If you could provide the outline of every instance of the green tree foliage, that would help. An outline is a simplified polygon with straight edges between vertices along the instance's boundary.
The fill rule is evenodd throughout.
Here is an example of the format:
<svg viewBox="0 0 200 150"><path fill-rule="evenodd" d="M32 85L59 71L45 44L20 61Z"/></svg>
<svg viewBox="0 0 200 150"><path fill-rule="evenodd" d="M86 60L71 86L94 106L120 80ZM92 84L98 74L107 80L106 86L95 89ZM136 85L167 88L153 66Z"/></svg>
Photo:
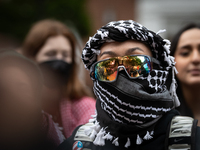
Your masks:
<svg viewBox="0 0 200 150"><path fill-rule="evenodd" d="M23 39L25 35L26 35L32 24L39 20L49 18L60 20L70 26L73 26L73 28L77 29L81 36L87 36L89 33L89 18L87 15L85 8L85 4L86 0L1 0L0 3L0 32L2 33L6 33L12 35L21 39Z"/></svg>

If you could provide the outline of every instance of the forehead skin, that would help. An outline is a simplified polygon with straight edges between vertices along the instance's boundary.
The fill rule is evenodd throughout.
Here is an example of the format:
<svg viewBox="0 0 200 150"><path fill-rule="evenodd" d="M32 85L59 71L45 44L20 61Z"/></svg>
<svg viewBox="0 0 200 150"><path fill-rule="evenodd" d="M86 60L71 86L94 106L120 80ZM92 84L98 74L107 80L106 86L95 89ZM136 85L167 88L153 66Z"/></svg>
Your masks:
<svg viewBox="0 0 200 150"><path fill-rule="evenodd" d="M194 45L195 47L195 43L197 46L200 42L200 34L197 33L200 33L200 29L196 28L192 28L194 29L190 29L182 33L182 35L181 35L177 46L177 50L178 50L185 47L186 46L192 46Z"/></svg>
<svg viewBox="0 0 200 150"><path fill-rule="evenodd" d="M151 51L146 45L141 42L133 40L126 40L128 41L120 42L111 42L103 44L100 50L101 50L101 53L98 55L97 60L99 61L101 60L110 58L119 56L134 55L140 54L141 55L145 55L152 56L152 52Z"/></svg>
<svg viewBox="0 0 200 150"><path fill-rule="evenodd" d="M53 36L48 38L45 43L44 45L39 51L36 55L36 62L40 63L42 62L51 60L56 59L61 59L69 63L73 62L72 61L72 47L70 42L68 38L67 38L62 35L57 35L59 36ZM52 52L56 53L52 56L46 55L51 52Z"/></svg>

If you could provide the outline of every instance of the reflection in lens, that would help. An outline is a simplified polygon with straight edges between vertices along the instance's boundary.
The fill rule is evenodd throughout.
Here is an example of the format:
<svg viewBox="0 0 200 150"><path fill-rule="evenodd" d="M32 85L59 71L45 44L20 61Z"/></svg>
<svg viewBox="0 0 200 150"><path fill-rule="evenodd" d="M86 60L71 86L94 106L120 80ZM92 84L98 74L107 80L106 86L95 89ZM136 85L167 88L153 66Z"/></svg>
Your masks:
<svg viewBox="0 0 200 150"><path fill-rule="evenodd" d="M95 78L100 81L111 81L115 80L116 76L117 76L118 68L119 65L123 65L125 68L130 77L138 77L142 75L147 74L151 71L151 64L149 58L145 56L126 56L122 57L116 57L97 63L95 67Z"/></svg>
<svg viewBox="0 0 200 150"><path fill-rule="evenodd" d="M101 81L112 81L116 78L118 65L117 60L115 58L111 58L111 59L104 61L103 61L99 63L95 66L95 78Z"/></svg>
<svg viewBox="0 0 200 150"><path fill-rule="evenodd" d="M128 62L124 63L126 65L124 65L127 71L131 78L132 77L136 77L149 73L151 70L151 66L149 58L145 56L129 56L130 59L126 61ZM131 64L131 68L130 66L129 64Z"/></svg>

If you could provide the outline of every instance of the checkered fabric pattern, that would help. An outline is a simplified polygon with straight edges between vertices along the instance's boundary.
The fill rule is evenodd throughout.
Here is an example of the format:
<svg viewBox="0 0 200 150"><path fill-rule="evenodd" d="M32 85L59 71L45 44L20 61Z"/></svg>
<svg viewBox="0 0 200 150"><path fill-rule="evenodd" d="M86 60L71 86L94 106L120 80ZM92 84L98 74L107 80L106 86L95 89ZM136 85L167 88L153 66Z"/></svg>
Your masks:
<svg viewBox="0 0 200 150"><path fill-rule="evenodd" d="M42 114L42 131L46 133L46 141L49 142L56 147L60 145L65 139L65 138L62 132L60 127L54 122L51 115L43 111Z"/></svg>
<svg viewBox="0 0 200 150"><path fill-rule="evenodd" d="M170 41L166 39L164 39L158 34L160 33L164 31L165 30L160 30L160 31L156 33L150 30L138 23L132 20L121 20L119 21L113 21L109 23L97 30L97 33L92 37L90 37L84 48L82 52L82 59L85 66L85 68L89 70L93 63L97 62L97 55L99 55L101 46L106 42L115 41L125 41L131 39L143 42L144 43L149 46L154 58L155 58L161 62L162 69L153 70L151 73L149 73L147 77L140 77L137 79L147 80L149 85L155 93L159 93L166 89L165 84L166 78L167 80L168 71L171 67L172 69L172 81L170 89L170 92L175 102L176 107L180 105L179 101L176 95L176 81L174 78L174 72L176 72L174 57L170 56Z"/></svg>
<svg viewBox="0 0 200 150"><path fill-rule="evenodd" d="M140 41L146 43L150 48L153 54L153 57L157 59L162 62L163 67L165 67L169 66L168 62L165 57L168 57L168 54L166 49L165 49L167 42L164 40L157 34L152 31L149 30L140 24L131 20L123 20L119 21L115 21L111 22L97 30L97 33L92 37L90 37L83 50L82 55L82 59L85 65L85 68L89 70L92 64L97 61L97 56L100 52L100 47L106 42L113 41L124 41L130 39L132 39Z"/></svg>
<svg viewBox="0 0 200 150"><path fill-rule="evenodd" d="M94 127L89 128L85 133L95 140L92 142L96 145L105 145L105 140L112 140L112 142L116 147L123 141L120 131L116 130L116 125L106 123L105 118L113 120L118 123L117 126L131 125L139 129L145 129L132 137L128 137L125 147L129 147L131 143L136 143L138 145L142 144L143 140L149 140L153 138L154 134L154 126L156 121L164 114L175 107L179 106L179 101L176 95L176 81L173 74L176 72L174 57L170 56L170 41L164 39L158 34L164 31L162 30L156 33L149 30L140 24L132 20L122 20L120 21L113 21L98 29L96 34L92 37L90 37L82 52L82 59L86 69L90 70L91 66L97 61L97 57L100 53L101 46L105 43L114 41L121 42L132 39L142 42L149 47L154 58L160 61L160 65L156 67L149 73L135 79L128 79L124 76L122 70L118 75L118 80L115 82L108 83L94 79L94 92L97 98L97 113L91 121L95 122ZM170 90L169 92L165 84L169 70L172 69L172 80ZM133 86L137 84L142 86ZM100 117L104 114L104 118ZM126 84L126 87L122 86ZM125 90L125 88L130 90Z"/></svg>
<svg viewBox="0 0 200 150"><path fill-rule="evenodd" d="M75 128L80 125L87 123L90 118L91 120L91 115L95 114L95 105L96 101L93 98L89 97L83 97L83 98L75 100L69 101L71 100L64 99L61 101L60 106L60 110L62 122L63 130L65 137L68 138L72 133Z"/></svg>

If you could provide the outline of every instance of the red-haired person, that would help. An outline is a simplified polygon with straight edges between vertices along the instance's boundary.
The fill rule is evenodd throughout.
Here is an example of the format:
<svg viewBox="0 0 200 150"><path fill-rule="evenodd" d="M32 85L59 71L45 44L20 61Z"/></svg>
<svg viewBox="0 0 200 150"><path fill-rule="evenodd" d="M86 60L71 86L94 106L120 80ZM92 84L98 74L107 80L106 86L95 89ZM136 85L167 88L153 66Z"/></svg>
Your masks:
<svg viewBox="0 0 200 150"><path fill-rule="evenodd" d="M84 84L84 78L79 79L81 75L84 76L80 69L79 69L81 65L77 63L77 43L75 37L67 26L59 21L50 19L46 19L38 22L33 25L24 41L22 48L22 54L36 62L40 67L42 69L44 82L43 95L43 110L51 115L54 121L59 124L59 126L63 128L63 133L66 138L70 136L72 132L77 126L85 123L89 120L91 116L95 111L95 105L96 101L92 98L92 94Z"/></svg>

